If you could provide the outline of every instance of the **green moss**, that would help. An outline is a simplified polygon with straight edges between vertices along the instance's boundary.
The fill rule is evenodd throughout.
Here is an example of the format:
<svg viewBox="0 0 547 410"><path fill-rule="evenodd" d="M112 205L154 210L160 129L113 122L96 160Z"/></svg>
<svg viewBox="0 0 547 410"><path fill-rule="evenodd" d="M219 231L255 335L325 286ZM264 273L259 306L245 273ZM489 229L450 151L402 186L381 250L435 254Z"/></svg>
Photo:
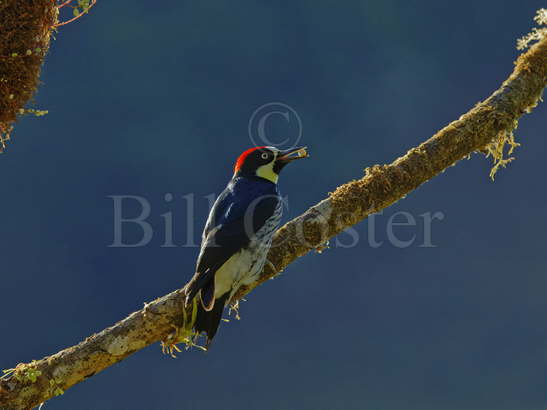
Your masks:
<svg viewBox="0 0 547 410"><path fill-rule="evenodd" d="M54 379L50 379L49 382L51 393L54 396L58 396L64 394L64 390L60 388L58 382Z"/></svg>
<svg viewBox="0 0 547 410"><path fill-rule="evenodd" d="M7 379L12 377L16 380L22 383L35 383L38 377L42 375L42 372L36 368L37 362L33 360L31 363L25 364L18 364L15 368L3 370L3 374L2 379Z"/></svg>
<svg viewBox="0 0 547 410"><path fill-rule="evenodd" d="M13 125L28 102L33 96L39 83L40 70L46 53L49 47L52 26L56 23L58 11L55 0L20 1L16 0L3 0L0 4L0 72L0 153L4 149L13 129Z"/></svg>

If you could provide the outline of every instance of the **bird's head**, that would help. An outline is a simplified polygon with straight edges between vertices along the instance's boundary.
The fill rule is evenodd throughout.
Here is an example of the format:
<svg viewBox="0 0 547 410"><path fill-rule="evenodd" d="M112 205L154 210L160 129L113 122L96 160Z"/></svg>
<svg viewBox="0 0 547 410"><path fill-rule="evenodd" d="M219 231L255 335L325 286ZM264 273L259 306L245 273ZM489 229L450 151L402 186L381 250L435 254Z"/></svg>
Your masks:
<svg viewBox="0 0 547 410"><path fill-rule="evenodd" d="M234 176L254 176L266 179L276 184L281 170L287 164L297 159L306 158L308 155L306 147L300 147L282 151L274 147L268 146L254 147L243 152L238 158L234 167Z"/></svg>

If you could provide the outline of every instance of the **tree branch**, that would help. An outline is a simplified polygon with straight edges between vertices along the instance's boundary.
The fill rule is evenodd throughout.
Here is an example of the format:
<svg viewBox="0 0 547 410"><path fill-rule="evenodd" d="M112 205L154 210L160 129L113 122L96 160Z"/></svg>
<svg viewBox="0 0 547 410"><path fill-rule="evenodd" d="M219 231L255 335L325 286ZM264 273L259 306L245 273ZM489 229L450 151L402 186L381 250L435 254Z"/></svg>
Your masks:
<svg viewBox="0 0 547 410"><path fill-rule="evenodd" d="M273 264L265 268L257 282L251 286L240 290L233 301L237 300L257 286L286 268L291 262L312 250L322 247L329 239L374 213L394 203L425 182L462 159L477 151L493 154L498 164L503 165L503 145L512 141L512 133L520 117L537 105L547 81L547 37L542 39L516 61L514 71L498 90L467 113L441 130L431 138L388 165L376 165L366 170L365 176L340 186L325 199L277 231L268 259ZM10 377L0 380L0 409L29 409L59 394L152 343L166 339L173 330L173 324L182 325L183 299L181 291L177 290L146 305L144 309L133 313L113 326L89 337L81 343L38 361L18 365Z"/></svg>

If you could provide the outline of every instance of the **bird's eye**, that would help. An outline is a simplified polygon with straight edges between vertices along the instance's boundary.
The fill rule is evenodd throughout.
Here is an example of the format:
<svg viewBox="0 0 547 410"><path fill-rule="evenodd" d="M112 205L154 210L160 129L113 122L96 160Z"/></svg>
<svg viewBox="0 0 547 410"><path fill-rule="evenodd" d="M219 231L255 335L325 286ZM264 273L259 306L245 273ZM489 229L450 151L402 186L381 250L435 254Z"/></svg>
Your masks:
<svg viewBox="0 0 547 410"><path fill-rule="evenodd" d="M261 158L265 160L269 158L269 154L267 153L262 153Z"/></svg>

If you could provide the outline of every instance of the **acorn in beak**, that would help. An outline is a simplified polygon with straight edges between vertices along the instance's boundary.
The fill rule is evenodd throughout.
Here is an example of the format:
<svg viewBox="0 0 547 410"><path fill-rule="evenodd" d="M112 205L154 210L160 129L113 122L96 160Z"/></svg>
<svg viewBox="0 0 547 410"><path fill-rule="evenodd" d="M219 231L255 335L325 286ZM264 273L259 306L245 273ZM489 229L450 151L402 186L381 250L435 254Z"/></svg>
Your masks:
<svg viewBox="0 0 547 410"><path fill-rule="evenodd" d="M285 151L281 151L279 155L276 160L276 162L280 162L284 165L297 159L307 158L309 155L307 151L307 147L296 147L298 148L293 148Z"/></svg>

